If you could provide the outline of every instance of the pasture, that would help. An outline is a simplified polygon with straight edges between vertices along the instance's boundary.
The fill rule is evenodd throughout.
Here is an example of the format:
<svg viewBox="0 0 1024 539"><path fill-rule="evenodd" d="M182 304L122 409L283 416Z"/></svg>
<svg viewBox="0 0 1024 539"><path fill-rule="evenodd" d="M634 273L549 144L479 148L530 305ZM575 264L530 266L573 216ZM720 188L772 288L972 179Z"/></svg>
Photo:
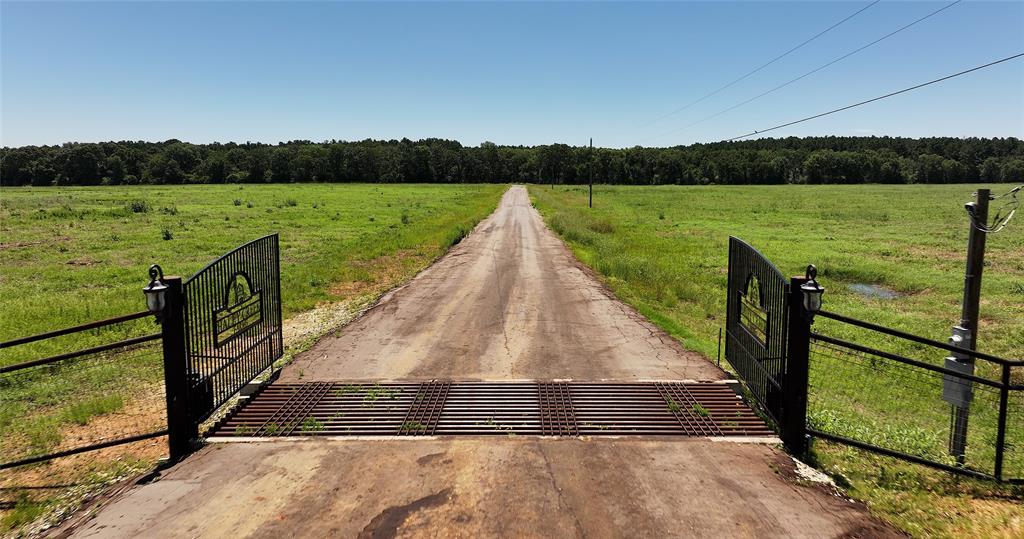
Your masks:
<svg viewBox="0 0 1024 539"><path fill-rule="evenodd" d="M492 212L505 188L499 185L302 185L252 185L70 188L5 188L0 194L0 341L74 325L145 309L142 287L146 284L149 264L160 263L166 274L188 276L228 250L264 234L280 232L283 315L286 320L320 305L362 304L415 274L469 232L477 222ZM145 346L116 358L87 358L54 372L33 369L0 379L0 462L43 453L96 432L106 435L126 434L146 424L158 429L163 419L162 368L158 346ZM131 451L107 450L3 472L0 534L73 505L101 485L149 466L166 451L166 443L160 439L137 443ZM150 318L125 324L0 351L0 366L157 331ZM326 326L298 332L312 339L330 328ZM287 344L302 346L300 339ZM65 488L45 487L63 483Z"/></svg>
<svg viewBox="0 0 1024 539"><path fill-rule="evenodd" d="M827 310L943 341L959 318L968 227L964 207L977 185L918 186L824 186L594 187L594 209L587 209L587 187L535 185L530 190L533 203L580 260L597 271L616 294L689 347L716 359L719 328L724 327L729 235L749 241L788 274L801 276L807 263L817 264ZM892 459L867 454L842 446L817 442L813 452L822 467L880 514L913 534L994 536L1024 532L1023 489L956 478ZM900 381L844 370L816 369L812 356L810 422L825 431L836 422L870 437L943 454L949 410L936 394L901 391ZM1011 359L1024 359L1024 222L1016 220L1001 233L989 236L982 293L979 350ZM1007 463L1019 476L1024 469L1024 417L1011 415ZM977 434L969 440L974 449L990 444L994 409L982 411L983 397L974 405ZM819 318L815 327L899 353L912 353L875 335L840 333L845 330ZM995 185L994 195L1010 190L1011 185ZM925 359L941 365L943 353Z"/></svg>

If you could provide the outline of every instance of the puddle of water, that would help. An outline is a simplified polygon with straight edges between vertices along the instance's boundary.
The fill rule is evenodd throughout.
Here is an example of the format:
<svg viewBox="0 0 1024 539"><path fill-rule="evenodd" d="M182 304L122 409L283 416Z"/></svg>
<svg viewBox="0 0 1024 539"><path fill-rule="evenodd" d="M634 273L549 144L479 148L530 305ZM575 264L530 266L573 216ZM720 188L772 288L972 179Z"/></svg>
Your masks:
<svg viewBox="0 0 1024 539"><path fill-rule="evenodd" d="M854 292L865 297L877 299L882 299L886 300L898 298L900 294L890 289L877 285L857 283L848 286L849 289Z"/></svg>

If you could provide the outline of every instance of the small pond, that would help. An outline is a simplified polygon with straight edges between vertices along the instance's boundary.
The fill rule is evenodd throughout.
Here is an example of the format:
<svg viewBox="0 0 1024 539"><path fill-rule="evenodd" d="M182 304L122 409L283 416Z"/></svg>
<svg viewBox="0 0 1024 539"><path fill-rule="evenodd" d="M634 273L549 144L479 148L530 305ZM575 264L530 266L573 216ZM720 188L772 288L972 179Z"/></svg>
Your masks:
<svg viewBox="0 0 1024 539"><path fill-rule="evenodd" d="M900 297L901 294L888 288L878 285L870 284L857 283L847 286L850 290L862 296L875 299L891 300Z"/></svg>

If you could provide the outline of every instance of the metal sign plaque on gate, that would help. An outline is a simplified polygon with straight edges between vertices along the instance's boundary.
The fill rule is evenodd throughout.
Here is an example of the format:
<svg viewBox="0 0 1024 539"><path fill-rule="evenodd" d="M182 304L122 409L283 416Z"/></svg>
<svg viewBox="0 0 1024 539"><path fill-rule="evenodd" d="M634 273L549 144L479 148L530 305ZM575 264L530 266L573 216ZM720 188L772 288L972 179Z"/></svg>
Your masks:
<svg viewBox="0 0 1024 539"><path fill-rule="evenodd" d="M253 290L251 279L243 272L237 272L229 279L224 295L224 305L214 311L213 321L215 346L219 348L263 321L263 311L260 290Z"/></svg>
<svg viewBox="0 0 1024 539"><path fill-rule="evenodd" d="M764 307L764 295L756 276L750 274L747 279L745 288L740 293L739 309L740 313L739 321L741 326L745 329L763 346L768 342L769 324L768 318L769 314Z"/></svg>

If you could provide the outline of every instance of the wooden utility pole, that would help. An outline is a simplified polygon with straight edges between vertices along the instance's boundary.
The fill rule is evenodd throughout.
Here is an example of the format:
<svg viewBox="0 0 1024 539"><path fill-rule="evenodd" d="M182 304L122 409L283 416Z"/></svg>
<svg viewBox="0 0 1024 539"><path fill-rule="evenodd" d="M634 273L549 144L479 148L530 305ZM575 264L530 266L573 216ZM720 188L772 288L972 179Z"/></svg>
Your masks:
<svg viewBox="0 0 1024 539"><path fill-rule="evenodd" d="M975 351L977 346L977 339L981 286L986 241L990 190L978 188L975 201L966 205L969 218L968 250L965 273L961 320L953 330L952 344ZM973 392L970 383L962 379L953 379L947 375L944 385L944 397L952 406L952 415L949 452L960 464L964 463L967 438L969 407ZM955 352L946 361L946 367L966 374L973 374L975 359L965 354Z"/></svg>
<svg viewBox="0 0 1024 539"><path fill-rule="evenodd" d="M590 137L589 150L589 207L592 208L593 206L593 155L593 139Z"/></svg>
<svg viewBox="0 0 1024 539"><path fill-rule="evenodd" d="M983 270L987 231L978 227L987 225L990 194L990 189L978 189L968 236L968 249L962 308L962 316L960 325L970 332L969 342L964 345L971 350L976 350L982 274Z"/></svg>

